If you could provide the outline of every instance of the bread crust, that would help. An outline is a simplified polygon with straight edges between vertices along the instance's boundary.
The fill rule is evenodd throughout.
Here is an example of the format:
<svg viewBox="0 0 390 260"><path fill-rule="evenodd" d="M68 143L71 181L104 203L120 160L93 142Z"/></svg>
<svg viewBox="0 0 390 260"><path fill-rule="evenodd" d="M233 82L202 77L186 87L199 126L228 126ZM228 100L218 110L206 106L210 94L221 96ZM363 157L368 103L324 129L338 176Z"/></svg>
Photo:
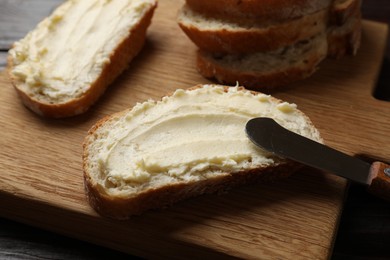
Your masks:
<svg viewBox="0 0 390 260"><path fill-rule="evenodd" d="M85 188L90 205L101 215L107 217L124 220L134 215L139 215L150 209L162 209L170 206L175 203L189 198L207 194L226 191L234 187L246 184L264 182L272 182L289 176L301 167L298 163L287 162L276 166L253 170L220 176L196 182L184 183L177 183L159 188L148 190L139 194L135 197L113 197L103 193L94 185L89 176L85 173Z"/></svg>
<svg viewBox="0 0 390 260"><path fill-rule="evenodd" d="M236 186L252 183L265 182L272 182L289 176L301 167L299 163L284 159L272 166L238 172L233 174L229 173L200 181L184 182L180 182L157 188L150 188L137 194L137 196L114 196L107 193L94 179L90 171L89 150L90 145L99 137L96 131L110 121L125 115L131 109L128 109L106 117L97 122L89 131L83 143L83 156L84 184L87 197L90 204L100 215L111 218L124 220L129 218L133 215L138 215L149 209L159 209L168 207L174 203L193 197L209 193L223 192ZM259 93L241 88L239 88L255 95ZM203 86L199 85L187 90L197 89ZM271 96L272 100L279 102L281 101ZM225 92L229 87L224 85ZM302 114L310 122L309 118Z"/></svg>
<svg viewBox="0 0 390 260"><path fill-rule="evenodd" d="M155 5L147 11L138 24L135 25L130 31L128 37L123 39L122 41L113 52L110 57L110 62L106 64L98 78L93 82L88 90L82 96L63 103L50 103L41 101L36 98L25 93L20 87L21 82L11 74L13 66L12 58L8 55L8 63L7 70L12 83L24 105L36 113L44 117L59 118L69 117L81 114L88 110L103 94L107 88L127 67L129 63L140 51L144 44L146 36L146 31L151 22L151 21L156 5Z"/></svg>
<svg viewBox="0 0 390 260"><path fill-rule="evenodd" d="M186 6L181 11L178 21L180 27L192 41L195 44L202 50L215 53L228 53L233 54L257 52L276 50L281 47L291 45L325 31L328 23L328 10L323 10L295 19L285 22L272 24L264 27L256 26L249 28L244 27L231 29L218 29L202 28L193 24L186 23L180 16L185 12Z"/></svg>
<svg viewBox="0 0 390 260"><path fill-rule="evenodd" d="M265 1L251 0L186 0L187 5L193 10L210 16L225 18L231 17L248 18L255 19L260 22L284 21L304 16L327 8L333 0L269 0Z"/></svg>

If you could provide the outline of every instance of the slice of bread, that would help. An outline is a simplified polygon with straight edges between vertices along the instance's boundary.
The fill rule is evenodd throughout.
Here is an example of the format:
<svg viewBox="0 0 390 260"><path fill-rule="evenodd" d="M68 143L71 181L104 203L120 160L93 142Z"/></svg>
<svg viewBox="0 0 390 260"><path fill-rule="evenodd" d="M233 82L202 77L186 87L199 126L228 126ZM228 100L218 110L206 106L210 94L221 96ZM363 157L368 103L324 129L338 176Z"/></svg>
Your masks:
<svg viewBox="0 0 390 260"><path fill-rule="evenodd" d="M235 186L256 181L272 181L289 175L300 166L296 163L275 156L255 146L245 135L245 125L248 120L255 117L271 117L290 130L322 143L320 135L307 116L297 109L296 104L290 104L261 93L246 90L241 87L229 87L217 85L199 85L187 90L177 90L172 95L164 97L159 101L148 101L129 109L104 118L91 128L84 142L83 162L85 186L90 203L95 210L102 215L118 219L125 219L153 208L163 208L179 201L206 193L222 191Z"/></svg>
<svg viewBox="0 0 390 260"><path fill-rule="evenodd" d="M299 42L294 45L281 48L275 51L253 53L242 55L229 54L225 55L220 55L202 51L197 51L197 68L200 74L207 78L213 78L223 84L234 85L238 82L245 87L256 90L265 89L269 89L282 86L308 77L316 71L318 65L327 55L327 43L326 34L322 33L310 39Z"/></svg>
<svg viewBox="0 0 390 260"><path fill-rule="evenodd" d="M332 0L269 0L265 1L251 0L186 0L186 4L193 10L204 15L209 16L227 19L232 18L230 17L255 19L261 23L265 22L268 23L285 21L305 16L328 8L331 4Z"/></svg>
<svg viewBox="0 0 390 260"><path fill-rule="evenodd" d="M352 15L352 17L357 15L356 14L361 12L361 0L335 0L330 11L330 22L329 22L331 26L341 26L345 24L349 19Z"/></svg>
<svg viewBox="0 0 390 260"><path fill-rule="evenodd" d="M36 28L15 44L9 52L8 62L9 74L12 82L24 104L33 111L42 116L56 118L73 116L85 112L103 93L109 84L126 68L128 64L138 53L144 44L146 32L157 4L156 0L107 0L91 1L74 0L65 2L60 6L48 17L38 24Z"/></svg>
<svg viewBox="0 0 390 260"><path fill-rule="evenodd" d="M339 26L332 26L328 28L327 38L328 44L328 57L335 58L340 58L347 55L356 55L357 52L360 46L361 40L362 28L361 15L360 11L354 15L350 15L350 17L345 21L343 25Z"/></svg>
<svg viewBox="0 0 390 260"><path fill-rule="evenodd" d="M246 19L232 20L209 17L201 13L194 11L185 5L179 12L177 20L181 28L192 41L202 50L215 53L228 53L233 54L269 51L278 49L282 47L294 44L302 40L305 40L326 31L328 20L328 14L329 12L327 8L321 10L304 16L286 21L270 22L260 22L256 19Z"/></svg>

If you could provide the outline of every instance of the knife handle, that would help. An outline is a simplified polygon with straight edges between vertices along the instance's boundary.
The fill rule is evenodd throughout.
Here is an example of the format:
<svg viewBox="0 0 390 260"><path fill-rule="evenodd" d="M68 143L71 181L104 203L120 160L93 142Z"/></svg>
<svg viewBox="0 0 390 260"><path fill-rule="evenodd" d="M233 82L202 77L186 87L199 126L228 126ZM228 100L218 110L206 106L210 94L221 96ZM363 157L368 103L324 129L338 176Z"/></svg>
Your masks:
<svg viewBox="0 0 390 260"><path fill-rule="evenodd" d="M374 195L382 198L386 200L390 201L390 165L380 162L374 162L371 166L370 170L368 184L369 182L368 190L370 193Z"/></svg>

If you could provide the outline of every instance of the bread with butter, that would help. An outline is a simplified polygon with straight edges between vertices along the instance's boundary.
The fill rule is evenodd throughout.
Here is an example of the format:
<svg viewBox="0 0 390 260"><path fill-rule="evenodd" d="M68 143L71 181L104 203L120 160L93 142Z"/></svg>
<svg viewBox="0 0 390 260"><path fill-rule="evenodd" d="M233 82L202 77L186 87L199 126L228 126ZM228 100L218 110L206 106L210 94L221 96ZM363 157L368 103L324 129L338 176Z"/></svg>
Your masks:
<svg viewBox="0 0 390 260"><path fill-rule="evenodd" d="M150 100L102 119L91 128L84 142L83 162L85 186L89 201L93 208L102 215L118 219L125 219L153 208L163 208L181 200L207 193L222 191L235 186L256 181L272 181L289 175L300 166L294 162L275 156L255 146L245 135L245 125L248 120L255 117L270 117L289 129L316 141L323 142L318 131L307 117L294 104L290 104L264 94L247 90L241 87L229 87L217 85L200 85L187 90L179 89L169 96L165 96L159 101Z"/></svg>
<svg viewBox="0 0 390 260"><path fill-rule="evenodd" d="M102 0L94 1L68 0L61 5L48 17L41 22L21 40L14 43L13 48L9 51L8 62L8 69L11 80L21 99L26 106L38 114L47 117L61 118L81 114L97 101L106 89L127 66L130 61L138 54L144 43L147 29L150 23L158 0Z"/></svg>

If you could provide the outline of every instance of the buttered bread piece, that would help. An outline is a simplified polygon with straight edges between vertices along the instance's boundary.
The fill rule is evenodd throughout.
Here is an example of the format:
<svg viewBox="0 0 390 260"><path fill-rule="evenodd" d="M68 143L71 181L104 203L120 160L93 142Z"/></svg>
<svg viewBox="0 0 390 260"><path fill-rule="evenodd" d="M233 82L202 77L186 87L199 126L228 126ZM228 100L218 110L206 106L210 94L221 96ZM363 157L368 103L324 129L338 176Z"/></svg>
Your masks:
<svg viewBox="0 0 390 260"><path fill-rule="evenodd" d="M245 123L253 117L270 117L289 129L317 141L321 141L319 134L310 121L295 105L280 101L268 95L248 91L240 87L228 87L216 85L202 85L189 90L179 90L159 101L148 101L137 105L133 108L110 116L97 123L89 132L84 144L84 170L85 184L91 205L100 213L107 216L123 219L151 208L160 208L180 200L208 192L213 192L258 179L271 180L289 175L297 167L293 163L264 151L252 144L245 134Z"/></svg>
<svg viewBox="0 0 390 260"><path fill-rule="evenodd" d="M131 60L140 50L144 44L146 30L150 23L156 4L156 0L98 0L94 1L68 0L60 6L48 17L38 24L36 28L15 44L9 52L9 73L13 83L25 104L38 114L51 117L63 117L76 115L84 112L101 96L106 88L126 67Z"/></svg>

